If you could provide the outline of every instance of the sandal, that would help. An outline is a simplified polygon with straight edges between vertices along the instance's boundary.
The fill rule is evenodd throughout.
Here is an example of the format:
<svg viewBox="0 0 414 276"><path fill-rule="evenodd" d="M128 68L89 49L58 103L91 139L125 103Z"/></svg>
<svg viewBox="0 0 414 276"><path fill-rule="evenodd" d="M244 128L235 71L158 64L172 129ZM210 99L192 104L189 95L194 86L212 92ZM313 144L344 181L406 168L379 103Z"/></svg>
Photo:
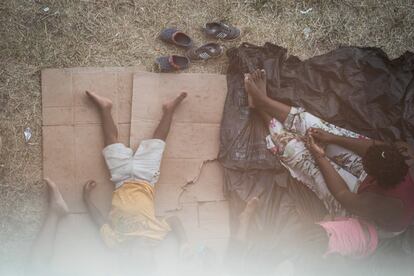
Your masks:
<svg viewBox="0 0 414 276"><path fill-rule="evenodd" d="M211 58L215 58L220 56L222 55L224 50L223 46L220 45L216 43L207 43L197 48L193 48L187 51L186 56L192 61L196 61L207 60Z"/></svg>
<svg viewBox="0 0 414 276"><path fill-rule="evenodd" d="M163 41L167 43L173 44L180 47L187 48L191 48L193 45L192 39L189 36L182 32L174 28L168 28L166 29L165 29L160 33L159 38Z"/></svg>
<svg viewBox="0 0 414 276"><path fill-rule="evenodd" d="M173 55L169 56L166 56L158 57L155 62L158 66L160 71L163 72L170 72L182 70L186 69L189 67L190 61L187 57L183 56Z"/></svg>
<svg viewBox="0 0 414 276"><path fill-rule="evenodd" d="M209 22L211 23L206 23L203 29L204 32L207 36L212 37L218 39L228 40L232 40L236 39L240 36L241 32L238 28L225 24L221 22Z"/></svg>

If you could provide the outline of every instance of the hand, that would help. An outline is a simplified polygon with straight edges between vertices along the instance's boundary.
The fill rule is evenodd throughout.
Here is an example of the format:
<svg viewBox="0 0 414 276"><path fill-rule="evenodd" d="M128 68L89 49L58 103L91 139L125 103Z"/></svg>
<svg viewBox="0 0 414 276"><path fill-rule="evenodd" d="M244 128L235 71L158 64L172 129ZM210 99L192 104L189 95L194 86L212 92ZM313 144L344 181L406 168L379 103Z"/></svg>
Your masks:
<svg viewBox="0 0 414 276"><path fill-rule="evenodd" d="M336 135L330 133L319 128L309 128L307 132L307 134L308 134L312 135L315 140L326 144L332 143Z"/></svg>
<svg viewBox="0 0 414 276"><path fill-rule="evenodd" d="M83 199L85 200L89 200L90 198L91 191L96 187L96 182L93 180L89 180L84 184L83 189Z"/></svg>
<svg viewBox="0 0 414 276"><path fill-rule="evenodd" d="M315 158L317 159L325 156L325 152L323 148L317 144L316 143L313 136L312 135L308 133L307 138L306 145L309 150L314 157Z"/></svg>

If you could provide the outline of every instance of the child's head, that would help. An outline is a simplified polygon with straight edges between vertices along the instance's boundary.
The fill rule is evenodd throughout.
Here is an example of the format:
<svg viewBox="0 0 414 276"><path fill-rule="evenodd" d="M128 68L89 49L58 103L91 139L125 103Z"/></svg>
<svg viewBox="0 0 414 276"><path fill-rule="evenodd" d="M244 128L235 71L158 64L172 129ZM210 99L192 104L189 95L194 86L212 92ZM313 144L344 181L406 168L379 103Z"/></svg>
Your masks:
<svg viewBox="0 0 414 276"><path fill-rule="evenodd" d="M364 168L367 174L375 178L379 186L386 188L391 188L396 186L403 180L406 175L408 170L408 166L405 162L405 158L394 146L388 145L372 145L367 151L365 155L362 160Z"/></svg>

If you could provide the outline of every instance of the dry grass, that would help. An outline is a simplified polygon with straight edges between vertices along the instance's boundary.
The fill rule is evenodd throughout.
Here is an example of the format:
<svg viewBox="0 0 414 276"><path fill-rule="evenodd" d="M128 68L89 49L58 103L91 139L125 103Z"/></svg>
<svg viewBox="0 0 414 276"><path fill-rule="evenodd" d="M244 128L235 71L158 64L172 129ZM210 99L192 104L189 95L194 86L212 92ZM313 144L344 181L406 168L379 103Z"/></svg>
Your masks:
<svg viewBox="0 0 414 276"><path fill-rule="evenodd" d="M0 4L0 64L0 134L3 145L0 154L0 245L0 268L7 262L11 265L26 255L27 249L40 226L45 211L45 187L41 181L41 118L40 69L48 67L101 66L125 66L142 64L149 70L153 70L153 61L156 56L173 53L184 53L179 49L164 45L155 39L158 33L165 26L176 26L188 33L199 43L206 42L199 29L206 21L225 20L241 28L244 34L241 40L259 44L269 41L285 47L293 54L305 58L324 53L341 45L373 46L380 47L393 58L406 51L414 49L414 3L410 0L336 0L303 1L253 0L240 1L196 0L147 1L141 0L95 0L71 1L67 0L43 1L3 0ZM217 60L191 66L190 72L225 72L226 59ZM24 143L23 130L28 126L33 129L33 137L29 144ZM305 39L303 31L307 26L311 30L309 38ZM308 8L314 9L305 16L299 12ZM238 45L240 41L225 44L227 48ZM49 6L48 13L42 10Z"/></svg>

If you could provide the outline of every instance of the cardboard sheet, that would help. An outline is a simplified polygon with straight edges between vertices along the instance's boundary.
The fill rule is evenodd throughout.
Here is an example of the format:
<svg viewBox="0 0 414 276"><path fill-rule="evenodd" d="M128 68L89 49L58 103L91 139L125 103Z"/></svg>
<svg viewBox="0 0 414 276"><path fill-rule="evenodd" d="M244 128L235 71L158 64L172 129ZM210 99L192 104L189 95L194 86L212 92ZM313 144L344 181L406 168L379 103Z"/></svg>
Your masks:
<svg viewBox="0 0 414 276"><path fill-rule="evenodd" d="M133 67L129 68L88 68L48 69L42 70L43 146L43 175L50 178L56 182L69 206L71 212L84 212L85 208L82 201L82 186L87 180L92 179L97 180L98 186L93 194L93 200L100 209L106 212L110 206L113 184L109 181L110 177L101 153L103 146L103 137L99 115L95 107L87 98L85 90L93 91L110 98L113 102L113 115L118 124L120 140L128 145L130 125L133 72L138 72L140 68Z"/></svg>
<svg viewBox="0 0 414 276"><path fill-rule="evenodd" d="M42 70L42 92L43 124L42 128L43 136L43 175L55 181L69 207L70 214L59 222L54 247L54 253L50 268L54 275L102 275L114 269L114 255L104 245L96 228L88 216L82 200L82 187L86 180L93 179L97 181L98 186L93 192L92 199L104 215L110 208L113 185L110 181L110 177L101 153L103 146L103 137L100 120L96 109L84 94L85 90L93 91L110 98L113 102L113 114L118 125L120 140L128 146L129 139L133 74L140 68L131 68L88 68L48 69Z"/></svg>
<svg viewBox="0 0 414 276"><path fill-rule="evenodd" d="M161 104L165 99L174 97L181 90L189 91L189 97L177 111L162 166L161 178L156 189L156 208L159 215L176 215L181 218L191 241L196 244L209 246L221 258L225 249L229 233L228 226L228 203L224 199L222 190L223 180L222 170L217 162L207 163L200 174L199 168L204 159L213 159L217 156L219 143L218 136L222 109L226 92L225 76L209 75L162 75L147 73L139 73L134 81L137 87L134 92L134 119L131 118L131 108L134 74L141 70L135 68L90 68L46 69L42 71L43 142L43 174L56 182L69 206L71 214L60 222L56 236L54 257L52 263L52 270L63 275L106 272L116 269L113 254L104 247L97 230L88 217L82 201L82 186L89 178L98 181L98 186L93 193L92 199L104 215L110 208L113 186L101 153L103 146L102 126L96 109L83 92L88 89L113 100L113 115L118 125L120 140L128 146L132 136L133 142L130 147L136 148L140 140L150 137L161 116ZM181 187L198 176L198 180L195 184L187 185L185 193ZM158 89L151 89L151 85L156 85ZM94 256L94 262L90 262L90 256ZM151 95L141 91L152 91ZM154 76L159 82L153 82ZM175 86L178 81L181 85Z"/></svg>
<svg viewBox="0 0 414 276"><path fill-rule="evenodd" d="M142 140L151 138L154 131L162 116L162 104L166 101L174 98L182 91L188 92L188 96L177 109L174 117L161 167L161 173L159 181L156 185L156 214L165 216L176 215L181 218L191 241L197 244L201 243L210 247L221 257L224 251L229 234L228 213L228 204L223 195L223 170L217 161L206 163L200 172L200 168L204 160L214 160L217 156L219 149L219 129L227 88L226 75L206 74L161 74L140 72L134 75L130 139L131 147L135 150ZM196 183L187 184L196 178Z"/></svg>

